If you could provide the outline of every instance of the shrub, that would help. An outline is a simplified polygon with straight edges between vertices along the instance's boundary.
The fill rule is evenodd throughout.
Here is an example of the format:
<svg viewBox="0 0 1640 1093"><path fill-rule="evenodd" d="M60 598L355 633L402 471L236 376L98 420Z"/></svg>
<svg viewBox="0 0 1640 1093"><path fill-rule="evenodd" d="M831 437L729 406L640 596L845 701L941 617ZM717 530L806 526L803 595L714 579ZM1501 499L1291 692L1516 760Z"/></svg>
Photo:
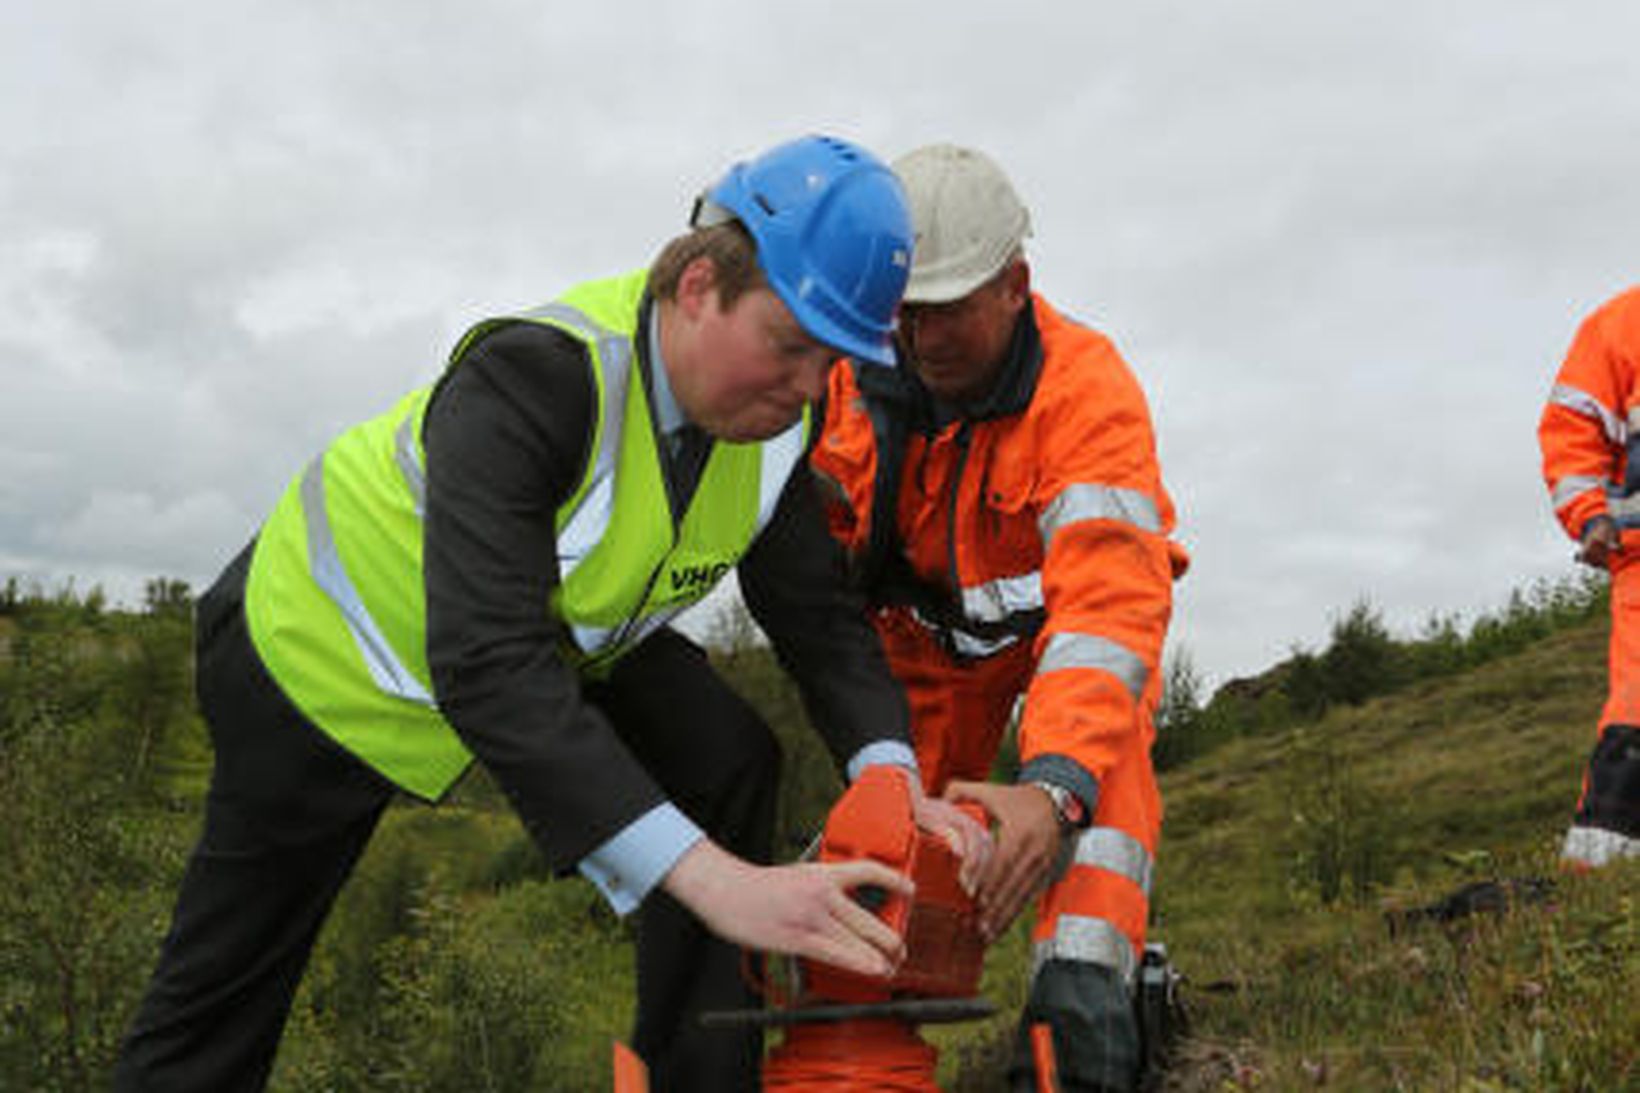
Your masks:
<svg viewBox="0 0 1640 1093"><path fill-rule="evenodd" d="M1338 726L1329 722L1327 733L1297 733L1288 757L1283 787L1287 799L1289 824L1285 840L1290 881L1295 888L1329 905L1346 898L1362 904L1389 875L1389 833L1384 799L1368 787L1357 766L1338 742Z"/></svg>

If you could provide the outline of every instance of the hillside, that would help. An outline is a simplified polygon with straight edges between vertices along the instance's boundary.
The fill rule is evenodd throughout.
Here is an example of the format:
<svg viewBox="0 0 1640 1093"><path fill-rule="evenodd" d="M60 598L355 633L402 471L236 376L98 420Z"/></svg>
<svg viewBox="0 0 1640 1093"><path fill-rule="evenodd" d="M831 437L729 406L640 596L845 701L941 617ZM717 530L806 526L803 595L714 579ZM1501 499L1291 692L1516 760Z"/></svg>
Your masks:
<svg viewBox="0 0 1640 1093"><path fill-rule="evenodd" d="M1640 909L1640 863L1586 877L1559 875L1553 862L1604 695L1605 625L1589 624L1545 638L1511 657L1328 715L1315 724L1228 745L1162 779L1168 808L1155 909L1156 929L1185 975L1194 1033L1171 1085L1177 1089L1640 1089ZM1555 892L1548 902L1390 935L1385 912L1430 904L1469 881L1551 877Z"/></svg>
<svg viewBox="0 0 1640 1093"><path fill-rule="evenodd" d="M1192 1024L1166 1080L1170 1090L1640 1090L1640 1021L1633 1003L1640 977L1640 862L1586 877L1559 876L1553 862L1603 695L1604 624L1565 620L1479 664L1435 678L1393 672L1394 693L1356 704L1337 698L1320 719L1209 725L1214 745L1163 773L1168 815L1159 862L1153 937L1170 947ZM187 694L188 613L165 601L143 615L108 613L63 597L0 620L0 871L0 1088L105 1089L112 1053L152 962L199 815L208 751ZM631 1009L630 935L582 881L549 879L532 845L482 775L474 775L439 809L406 804L391 809L325 930L294 1010L271 1088L280 1092L472 1089L607 1090L609 1040L626 1035ZM781 810L782 844L813 828L837 786L767 650L746 645L714 654L719 665L776 726L789 752ZM1024 987L1030 945L1022 923L992 949L983 990L1003 1011L988 1022L926 1030L941 1050L940 1083L950 1093L998 1089L1002 1055ZM1473 880L1547 878L1548 899L1440 924L1389 929L1389 915L1432 903ZM1332 649L1314 661L1330 671L1345 663Z"/></svg>

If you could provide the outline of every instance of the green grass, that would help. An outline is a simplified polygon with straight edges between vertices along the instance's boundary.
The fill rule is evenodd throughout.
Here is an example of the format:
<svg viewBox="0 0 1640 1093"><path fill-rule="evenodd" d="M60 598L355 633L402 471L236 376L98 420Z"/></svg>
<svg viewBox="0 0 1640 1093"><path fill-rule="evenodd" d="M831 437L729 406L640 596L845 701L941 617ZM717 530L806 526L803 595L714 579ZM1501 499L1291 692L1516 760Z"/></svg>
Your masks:
<svg viewBox="0 0 1640 1093"><path fill-rule="evenodd" d="M1190 1030L1164 1083L1172 1091L1305 1090L1640 1090L1640 861L1584 876L1559 873L1555 859L1604 697L1606 627L1595 624L1549 636L1518 654L1281 732L1235 741L1161 778L1167 809L1150 937L1166 942L1184 983ZM998 1089L1014 1014L1023 995L1028 943L1020 925L990 955L983 990L1002 1010L988 1022L923 1031L941 1050L941 1087L952 1091ZM1431 904L1470 881L1550 877L1552 900L1390 934L1386 913Z"/></svg>
<svg viewBox="0 0 1640 1093"><path fill-rule="evenodd" d="M1303 1090L1640 1090L1640 861L1582 876L1558 874L1555 859L1605 692L1605 625L1593 624L1552 634L1516 654L1273 734L1232 740L1161 777L1167 807L1152 926L1182 972L1191 1028L1167 1081L1172 1091ZM442 808L392 808L330 918L301 989L274 1074L273 1090L609 1089L609 1041L629 1035L633 994L630 932L581 880L554 880L493 787L475 775ZM210 751L192 708L175 713L149 781L123 788L118 773L138 683L175 684L168 674L120 675L122 660L88 661L79 631L39 628L29 666L5 649L22 631L0 617L0 767L11 839L0 839L11 894L0 906L0 1088L103 1089L114 1046L150 968L197 824ZM941 1052L939 1083L950 1093L996 1089L1026 984L1028 925L1021 921L989 954L982 991L1000 1010L988 1021L923 1030ZM751 694L789 741L782 843L811 826L835 788L824 759L799 728L796 698L744 664ZM1385 913L1430 903L1473 879L1552 877L1551 901L1391 934ZM104 926L93 944L75 916Z"/></svg>
<svg viewBox="0 0 1640 1093"><path fill-rule="evenodd" d="M1592 626L1552 636L1513 657L1357 707L1274 737L1236 742L1162 780L1167 807L1153 929L1184 973L1193 1031L1168 1086L1179 1090L1301 1089L1640 1090L1640 862L1580 877L1557 873L1555 858L1604 696L1604 626ZM1469 880L1528 876L1554 878L1553 901L1390 936L1384 912L1433 902ZM1328 839L1344 847L1344 881L1339 899L1325 901L1314 861Z"/></svg>

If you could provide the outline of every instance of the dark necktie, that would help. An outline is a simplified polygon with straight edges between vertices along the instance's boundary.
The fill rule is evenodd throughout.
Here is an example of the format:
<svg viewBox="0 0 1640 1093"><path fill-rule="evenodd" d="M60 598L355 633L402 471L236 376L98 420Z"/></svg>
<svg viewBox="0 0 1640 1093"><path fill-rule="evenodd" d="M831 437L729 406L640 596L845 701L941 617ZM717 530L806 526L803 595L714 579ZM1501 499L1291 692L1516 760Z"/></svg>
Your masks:
<svg viewBox="0 0 1640 1093"><path fill-rule="evenodd" d="M679 513L686 509L697 485L711 444L710 437L699 428L691 424L683 424L667 434L669 474Z"/></svg>

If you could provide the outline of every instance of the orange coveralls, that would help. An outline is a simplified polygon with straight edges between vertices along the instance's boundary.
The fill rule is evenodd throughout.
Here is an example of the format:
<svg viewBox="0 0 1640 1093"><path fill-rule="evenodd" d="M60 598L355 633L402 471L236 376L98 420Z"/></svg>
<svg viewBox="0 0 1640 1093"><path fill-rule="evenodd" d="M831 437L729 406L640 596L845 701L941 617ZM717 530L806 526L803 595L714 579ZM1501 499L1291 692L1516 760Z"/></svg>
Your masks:
<svg viewBox="0 0 1640 1093"><path fill-rule="evenodd" d="M1631 288L1605 303L1582 323L1553 386L1539 425L1544 477L1558 518L1572 539L1581 540L1588 522L1603 515L1612 518L1620 530L1623 550L1610 557L1612 623L1608 662L1609 690L1573 823L1562 856L1575 864L1598 865L1618 856L1640 856L1640 458L1635 454L1640 445L1640 288Z"/></svg>
<svg viewBox="0 0 1640 1093"><path fill-rule="evenodd" d="M849 365L832 370L824 434L812 457L833 531L858 565L893 672L906 688L918 761L928 792L938 794L951 779L985 780L1019 699L1020 783L1043 778L1071 788L1092 806L1092 825L1079 835L1069 869L1038 899L1032 978L1048 959L1083 961L1114 969L1130 983L1144 943L1152 870L1162 811L1150 757L1173 578L1186 566L1184 551L1169 541L1175 513L1162 485L1148 409L1141 389L1108 338L1063 317L1035 296L1016 331L1010 360L987 404L941 426L931 418L927 394L901 371ZM873 527L873 504L888 508L891 482L898 487L894 527Z"/></svg>

